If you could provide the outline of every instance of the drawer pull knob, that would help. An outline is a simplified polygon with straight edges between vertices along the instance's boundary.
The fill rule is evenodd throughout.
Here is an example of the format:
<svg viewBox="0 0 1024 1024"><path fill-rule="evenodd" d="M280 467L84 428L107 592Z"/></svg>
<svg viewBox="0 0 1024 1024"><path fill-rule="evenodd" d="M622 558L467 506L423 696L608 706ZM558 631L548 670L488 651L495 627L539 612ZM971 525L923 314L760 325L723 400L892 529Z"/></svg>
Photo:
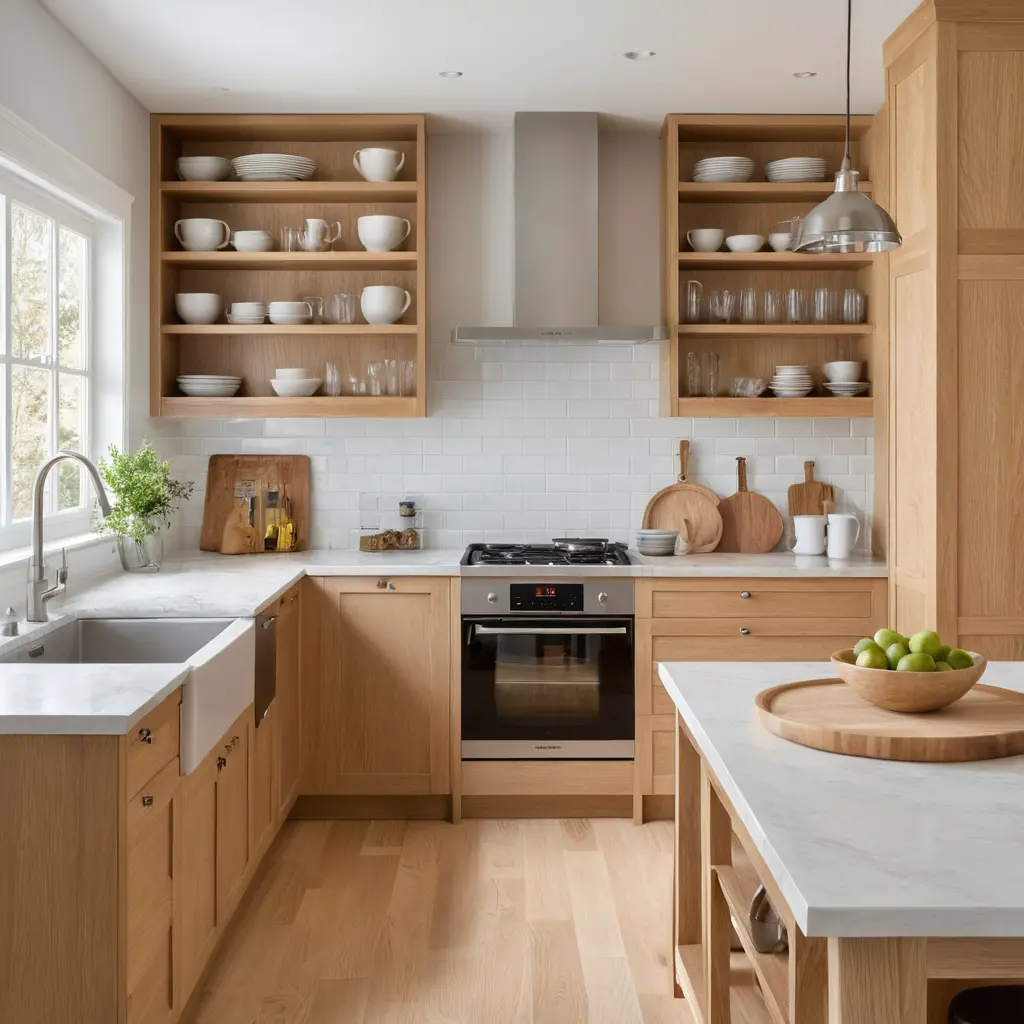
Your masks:
<svg viewBox="0 0 1024 1024"><path fill-rule="evenodd" d="M153 805L154 800L153 796L149 795L142 796L142 805L145 807L149 807Z"/></svg>
<svg viewBox="0 0 1024 1024"><path fill-rule="evenodd" d="M152 744L152 737L151 730L147 728L143 728L139 730L139 737L142 743Z"/></svg>
<svg viewBox="0 0 1024 1024"><path fill-rule="evenodd" d="M385 579L379 579L376 584L377 588L382 590L395 591L396 587L394 583Z"/></svg>
<svg viewBox="0 0 1024 1024"><path fill-rule="evenodd" d="M743 599L748 599L751 597L751 593L748 591L742 591L739 596Z"/></svg>
<svg viewBox="0 0 1024 1024"><path fill-rule="evenodd" d="M224 756L219 756L216 763L218 770L222 770L227 765L227 760Z"/></svg>
<svg viewBox="0 0 1024 1024"><path fill-rule="evenodd" d="M239 735L232 736L231 745L232 748L238 744L239 740Z"/></svg>
<svg viewBox="0 0 1024 1024"><path fill-rule="evenodd" d="M741 635L742 635L746 636L750 634L750 632L749 628L745 627L741 627L740 631Z"/></svg>

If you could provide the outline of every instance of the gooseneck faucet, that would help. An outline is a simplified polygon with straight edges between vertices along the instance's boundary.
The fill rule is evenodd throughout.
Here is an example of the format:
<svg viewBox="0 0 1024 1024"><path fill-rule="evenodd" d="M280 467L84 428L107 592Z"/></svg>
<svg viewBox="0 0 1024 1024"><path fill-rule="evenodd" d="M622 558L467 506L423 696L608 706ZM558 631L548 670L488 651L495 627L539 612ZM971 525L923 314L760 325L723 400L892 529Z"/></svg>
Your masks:
<svg viewBox="0 0 1024 1024"><path fill-rule="evenodd" d="M111 508L97 467L85 456L73 451L62 449L38 468L33 485L31 538L31 557L27 590L27 608L26 617L29 622L47 622L46 602L65 591L68 574L66 551L62 555L62 564L57 573L57 583L49 588L43 557L43 502L45 485L50 470L61 461L68 459L77 461L84 466L92 478L100 508L104 516L110 515Z"/></svg>

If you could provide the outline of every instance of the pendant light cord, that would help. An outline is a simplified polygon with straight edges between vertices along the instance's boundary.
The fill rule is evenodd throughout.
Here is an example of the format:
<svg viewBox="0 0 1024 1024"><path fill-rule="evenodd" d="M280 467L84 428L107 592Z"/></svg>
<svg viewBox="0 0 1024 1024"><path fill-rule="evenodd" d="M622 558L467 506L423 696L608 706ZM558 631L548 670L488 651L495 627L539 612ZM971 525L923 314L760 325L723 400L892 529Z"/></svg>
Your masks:
<svg viewBox="0 0 1024 1024"><path fill-rule="evenodd" d="M852 0L847 0L848 13L847 22L846 76L846 113L845 136L845 147L842 165L843 170L849 170L851 166L850 143L850 130L851 116L850 112L851 80L851 48L852 26Z"/></svg>

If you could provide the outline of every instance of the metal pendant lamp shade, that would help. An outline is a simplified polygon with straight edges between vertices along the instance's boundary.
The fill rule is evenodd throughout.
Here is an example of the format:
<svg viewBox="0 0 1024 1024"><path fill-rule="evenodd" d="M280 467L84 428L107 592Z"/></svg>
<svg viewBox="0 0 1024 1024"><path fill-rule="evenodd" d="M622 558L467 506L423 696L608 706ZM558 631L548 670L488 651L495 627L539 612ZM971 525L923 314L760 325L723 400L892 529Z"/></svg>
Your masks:
<svg viewBox="0 0 1024 1024"><path fill-rule="evenodd" d="M804 221L796 251L808 253L872 253L890 251L902 245L902 238L894 222L887 212L858 189L859 172L851 168L850 147L850 60L852 0L848 0L847 49L846 132L845 152L841 169L835 174L835 192L812 210Z"/></svg>

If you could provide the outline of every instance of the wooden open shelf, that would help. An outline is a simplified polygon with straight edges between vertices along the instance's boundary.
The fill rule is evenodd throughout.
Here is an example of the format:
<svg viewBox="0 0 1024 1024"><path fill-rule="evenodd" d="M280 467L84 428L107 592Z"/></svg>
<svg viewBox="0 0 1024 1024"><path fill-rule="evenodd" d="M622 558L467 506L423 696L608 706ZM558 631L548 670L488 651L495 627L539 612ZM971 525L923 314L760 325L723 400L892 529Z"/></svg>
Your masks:
<svg viewBox="0 0 1024 1024"><path fill-rule="evenodd" d="M263 203L337 202L372 203L417 202L417 185L415 181L374 182L362 181L313 181L257 182L227 181L184 181L162 182L159 189L163 197L188 201L236 203L254 202Z"/></svg>
<svg viewBox="0 0 1024 1024"><path fill-rule="evenodd" d="M417 416L417 399L413 397L335 397L285 398L271 396L216 398L172 396L160 399L160 415L177 417L222 418L242 418L361 417L396 417L411 418Z"/></svg>
<svg viewBox="0 0 1024 1024"><path fill-rule="evenodd" d="M680 336L719 336L742 337L773 336L783 337L818 336L870 335L874 328L869 324L697 324L687 323L678 325L677 332Z"/></svg>
<svg viewBox="0 0 1024 1024"><path fill-rule="evenodd" d="M830 418L871 417L874 410L874 400L871 396L780 398L771 397L747 398L719 397L714 398L682 396L678 401L678 415L692 417L781 418Z"/></svg>
<svg viewBox="0 0 1024 1024"><path fill-rule="evenodd" d="M775 1024L762 997L755 984L755 973L744 953L738 952L730 956L730 1007L732 1024ZM707 1017L704 961L705 957L702 944L676 946L675 954L676 973L696 1023L705 1024Z"/></svg>
<svg viewBox="0 0 1024 1024"><path fill-rule="evenodd" d="M711 269L747 270L768 269L818 270L830 269L855 270L870 266L875 258L874 254L813 254L766 251L751 253L681 251L677 254L680 270Z"/></svg>
<svg viewBox="0 0 1024 1024"><path fill-rule="evenodd" d="M720 203L725 202L820 202L834 191L834 180L821 182L777 182L759 181L737 182L704 182L684 181L678 183L679 201ZM872 194L873 183L862 181L858 183L861 192Z"/></svg>
<svg viewBox="0 0 1024 1024"><path fill-rule="evenodd" d="M162 261L166 264L190 269L219 270L413 270L417 267L418 254L414 252L393 251L389 252L343 251L317 252L238 252L229 250L203 252L185 251L164 251Z"/></svg>
<svg viewBox="0 0 1024 1024"><path fill-rule="evenodd" d="M316 336L414 335L420 330L416 325L397 324L387 325L353 324L349 325L319 324L288 326L266 323L255 325L218 324L207 325L166 324L161 327L162 333L173 335L207 335L276 336L281 335Z"/></svg>

